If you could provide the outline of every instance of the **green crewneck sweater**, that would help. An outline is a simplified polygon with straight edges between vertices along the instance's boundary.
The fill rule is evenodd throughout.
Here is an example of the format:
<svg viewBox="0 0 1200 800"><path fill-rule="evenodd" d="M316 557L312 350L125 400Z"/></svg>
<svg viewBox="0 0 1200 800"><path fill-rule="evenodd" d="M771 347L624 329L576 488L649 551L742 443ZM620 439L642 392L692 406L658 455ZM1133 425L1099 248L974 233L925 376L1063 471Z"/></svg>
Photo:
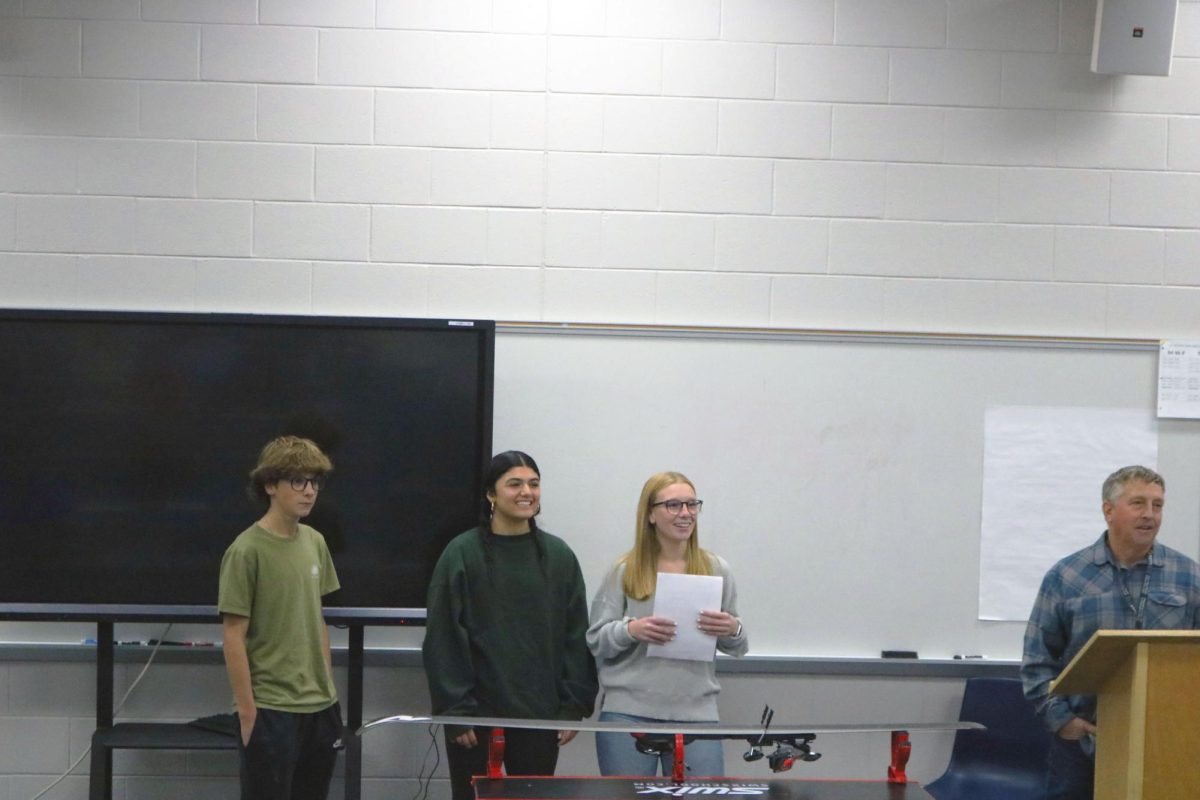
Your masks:
<svg viewBox="0 0 1200 800"><path fill-rule="evenodd" d="M427 601L428 615L423 657L434 714L545 719L580 719L591 715L597 689L595 665L585 639L588 622L584 581L575 555L562 540L545 532L508 536L485 534L477 528L455 537L443 552L432 575Z"/></svg>

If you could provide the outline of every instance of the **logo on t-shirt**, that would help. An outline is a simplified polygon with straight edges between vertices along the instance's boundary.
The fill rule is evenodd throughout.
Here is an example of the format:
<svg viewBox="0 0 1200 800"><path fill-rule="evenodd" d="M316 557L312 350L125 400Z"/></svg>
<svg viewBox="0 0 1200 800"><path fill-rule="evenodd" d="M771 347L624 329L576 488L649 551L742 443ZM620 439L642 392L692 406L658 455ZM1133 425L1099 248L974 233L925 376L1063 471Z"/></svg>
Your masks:
<svg viewBox="0 0 1200 800"><path fill-rule="evenodd" d="M319 578L320 570L318 565L314 564L311 568L311 572L310 573L313 578Z"/></svg>

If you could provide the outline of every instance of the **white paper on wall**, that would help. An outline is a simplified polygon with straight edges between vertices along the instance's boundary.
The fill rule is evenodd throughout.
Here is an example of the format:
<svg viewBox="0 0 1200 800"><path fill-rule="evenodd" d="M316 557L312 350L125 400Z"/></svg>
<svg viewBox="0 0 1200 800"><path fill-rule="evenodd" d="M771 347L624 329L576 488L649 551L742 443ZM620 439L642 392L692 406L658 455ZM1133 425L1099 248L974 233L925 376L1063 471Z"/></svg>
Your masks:
<svg viewBox="0 0 1200 800"><path fill-rule="evenodd" d="M1200 418L1200 342L1165 341L1160 344L1159 359L1157 409L1159 418Z"/></svg>
<svg viewBox="0 0 1200 800"><path fill-rule="evenodd" d="M1037 591L1047 570L1063 557L1095 541L1106 528L1101 508L1101 486L1106 477L1120 467L1138 463L1156 469L1158 436L1157 420L1148 410L1027 407L1004 406L986 409L981 530L979 619L991 620L1027 620Z"/></svg>

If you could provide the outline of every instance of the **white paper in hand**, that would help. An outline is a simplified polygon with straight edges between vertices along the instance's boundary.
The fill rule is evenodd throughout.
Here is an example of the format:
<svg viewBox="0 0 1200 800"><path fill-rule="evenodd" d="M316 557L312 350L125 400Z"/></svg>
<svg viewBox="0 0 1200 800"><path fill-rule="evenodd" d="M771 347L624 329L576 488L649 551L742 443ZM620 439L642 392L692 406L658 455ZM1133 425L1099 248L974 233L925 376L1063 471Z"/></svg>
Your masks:
<svg viewBox="0 0 1200 800"><path fill-rule="evenodd" d="M669 573L658 573L655 594L654 615L674 620L676 624L676 636L671 642L662 645L648 644L647 655L653 657L698 661L711 661L715 658L716 638L700 631L697 621L702 610L716 611L721 609L723 578L719 576L704 576Z"/></svg>

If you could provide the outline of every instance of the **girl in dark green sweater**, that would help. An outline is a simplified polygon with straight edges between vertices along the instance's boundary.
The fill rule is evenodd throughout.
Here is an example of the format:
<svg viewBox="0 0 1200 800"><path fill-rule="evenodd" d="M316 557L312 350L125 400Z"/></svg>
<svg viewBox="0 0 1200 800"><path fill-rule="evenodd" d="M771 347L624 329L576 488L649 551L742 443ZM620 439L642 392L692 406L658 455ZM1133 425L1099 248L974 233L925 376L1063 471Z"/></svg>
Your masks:
<svg viewBox="0 0 1200 800"><path fill-rule="evenodd" d="M480 526L457 536L443 551L432 576L427 600L428 618L422 654L435 715L577 720L591 715L597 690L595 666L584 637L588 626L586 593L578 561L564 541L538 528L534 518L540 510L540 473L532 457L516 450L494 456L486 476L483 515ZM555 769L559 747L572 739L575 732L507 729L504 764L508 774L552 775ZM446 746L454 800L471 800L471 776L486 773L488 728L446 729Z"/></svg>

